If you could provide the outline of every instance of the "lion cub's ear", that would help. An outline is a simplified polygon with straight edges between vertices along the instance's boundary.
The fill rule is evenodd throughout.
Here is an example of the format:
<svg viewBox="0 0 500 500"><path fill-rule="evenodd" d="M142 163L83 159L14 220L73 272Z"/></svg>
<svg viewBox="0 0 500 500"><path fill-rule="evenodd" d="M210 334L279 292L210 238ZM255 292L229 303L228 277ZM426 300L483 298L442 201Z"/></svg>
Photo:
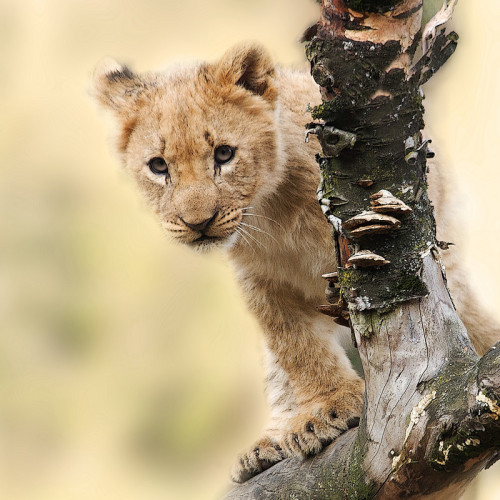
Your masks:
<svg viewBox="0 0 500 500"><path fill-rule="evenodd" d="M120 116L130 115L136 111L140 95L145 90L145 85L138 76L125 66L123 66L111 59L103 59L97 66L93 73L91 93L101 105L113 111Z"/></svg>
<svg viewBox="0 0 500 500"><path fill-rule="evenodd" d="M268 52L261 45L254 43L246 43L238 45L227 51L216 65L216 77L222 85L227 84L240 86L272 103L276 100L278 93L275 78L275 66Z"/></svg>

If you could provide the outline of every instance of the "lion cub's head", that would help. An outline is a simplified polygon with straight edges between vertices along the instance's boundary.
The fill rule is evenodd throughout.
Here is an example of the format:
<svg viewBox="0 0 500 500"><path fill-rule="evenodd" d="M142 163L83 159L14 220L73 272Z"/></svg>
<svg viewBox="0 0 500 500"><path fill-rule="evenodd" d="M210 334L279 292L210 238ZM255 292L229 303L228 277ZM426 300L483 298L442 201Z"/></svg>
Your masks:
<svg viewBox="0 0 500 500"><path fill-rule="evenodd" d="M126 167L133 175L167 231L175 240L203 249L214 243L234 243L238 237L238 227L246 210L273 191L280 179L277 130L275 119L278 93L274 67L270 58L260 46L244 45L231 49L218 62L153 74L138 75L113 61L105 61L95 70L94 93L100 103L114 112L119 124L118 150Z"/></svg>

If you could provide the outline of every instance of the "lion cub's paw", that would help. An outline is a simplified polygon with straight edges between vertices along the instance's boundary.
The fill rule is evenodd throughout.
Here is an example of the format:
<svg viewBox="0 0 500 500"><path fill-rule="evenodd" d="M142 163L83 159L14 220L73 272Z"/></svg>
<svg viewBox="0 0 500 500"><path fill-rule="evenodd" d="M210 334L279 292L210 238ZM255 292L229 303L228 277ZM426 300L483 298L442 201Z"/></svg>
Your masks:
<svg viewBox="0 0 500 500"><path fill-rule="evenodd" d="M234 482L241 483L262 472L285 458L285 456L278 442L268 437L264 437L255 443L249 451L240 455L231 473L231 477Z"/></svg>
<svg viewBox="0 0 500 500"><path fill-rule="evenodd" d="M313 401L301 409L301 413L292 420L289 431L284 437L281 445L286 456L295 455L308 456L316 454L345 431L358 425L363 405L362 384L357 384L346 389L341 389L325 395L318 400Z"/></svg>

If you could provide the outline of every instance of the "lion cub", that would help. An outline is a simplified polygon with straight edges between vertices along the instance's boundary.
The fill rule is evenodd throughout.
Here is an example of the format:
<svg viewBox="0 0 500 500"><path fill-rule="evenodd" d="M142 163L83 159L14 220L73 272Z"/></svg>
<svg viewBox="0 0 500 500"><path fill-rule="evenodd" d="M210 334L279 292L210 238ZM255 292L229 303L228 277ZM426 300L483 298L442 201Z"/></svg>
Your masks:
<svg viewBox="0 0 500 500"><path fill-rule="evenodd" d="M110 61L100 64L94 75L94 93L99 102L115 114L119 125L118 151L123 162L171 238L196 249L205 250L220 246L231 258L250 307L258 319L265 335L268 394L273 416L261 438L240 456L231 476L241 483L288 456L314 454L358 421L363 406L363 382L351 365L333 330L342 330L314 308L324 302L325 284L320 275L335 270L334 248L330 228L315 197L320 175L314 154L319 150L317 142L304 143L304 125L308 120L306 105L320 103L319 91L309 75L275 67L268 54L260 46L245 44L231 49L216 63L198 65L170 72L136 75L127 68Z"/></svg>

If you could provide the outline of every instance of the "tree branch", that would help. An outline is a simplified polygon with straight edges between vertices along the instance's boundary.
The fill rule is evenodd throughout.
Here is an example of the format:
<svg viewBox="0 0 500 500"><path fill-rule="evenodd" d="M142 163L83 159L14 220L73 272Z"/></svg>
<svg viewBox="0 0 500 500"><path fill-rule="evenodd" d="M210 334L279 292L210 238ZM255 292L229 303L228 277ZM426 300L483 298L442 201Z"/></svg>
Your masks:
<svg viewBox="0 0 500 500"><path fill-rule="evenodd" d="M429 79L456 49L457 34L437 33L437 27L450 16L454 0L449 0L427 27L423 56L413 63L420 40L422 1L416 0L377 2L358 0L322 0L322 17L316 28L307 30L307 51L313 75L320 86L324 103L313 110L314 121L307 132L317 134L324 149L318 159L322 172L322 183L318 194L325 213L335 229L338 270L341 298L328 312L342 319L349 317L363 365L366 383L365 406L359 428L344 434L319 455L305 460L287 459L230 492L225 498L266 499L283 498L346 499L432 497L457 498L477 473L497 459L500 447L500 343L479 360L449 295L439 255L432 208L427 196L426 174L427 142L422 139L423 109L420 85ZM383 15L375 5L389 10Z"/></svg>
<svg viewBox="0 0 500 500"><path fill-rule="evenodd" d="M424 259L424 283L432 290L440 289L443 295L426 297L406 303L389 314L371 313L370 320L356 327L356 338L362 347L361 358L372 360L366 374L367 396L364 414L359 428L348 431L317 456L304 460L297 458L287 459L228 493L225 499L251 499L262 500L284 498L325 500L329 499L410 498L414 495L441 495L445 498L457 498L479 471L495 462L498 457L500 442L500 342L479 360L469 343L464 328L456 316L438 264L430 253ZM391 330L395 314L400 315L398 330Z"/></svg>

